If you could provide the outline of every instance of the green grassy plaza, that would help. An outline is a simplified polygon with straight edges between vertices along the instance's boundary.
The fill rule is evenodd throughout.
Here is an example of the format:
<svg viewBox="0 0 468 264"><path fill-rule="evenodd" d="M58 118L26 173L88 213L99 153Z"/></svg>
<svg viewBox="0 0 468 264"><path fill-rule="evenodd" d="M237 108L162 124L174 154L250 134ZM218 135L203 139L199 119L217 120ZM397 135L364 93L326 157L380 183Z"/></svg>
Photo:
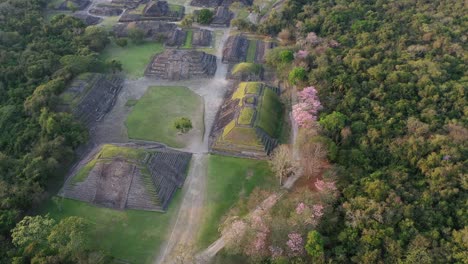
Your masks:
<svg viewBox="0 0 468 264"><path fill-rule="evenodd" d="M154 55L162 52L164 48L162 43L151 42L147 42L137 45L129 41L127 46L121 47L117 45L113 42L107 46L101 54L101 58L105 60L109 60L114 59L119 60L122 64L123 71L131 77L135 78L142 77L144 73L146 67L151 60Z"/></svg>
<svg viewBox="0 0 468 264"><path fill-rule="evenodd" d="M178 190L166 213L151 212L147 211L128 210L122 211L106 208L94 206L83 202L58 197L59 202L55 203L51 201L47 202L41 212L50 214L50 216L58 221L61 219L72 216L78 216L83 218L90 222L92 228L90 241L91 247L101 250L119 260L130 263L152 263L157 254L160 247L163 242L168 239L171 220L177 213L182 198Z"/></svg>
<svg viewBox="0 0 468 264"><path fill-rule="evenodd" d="M267 161L230 157L215 155L210 155L208 162L208 170L206 186L206 198L204 211L205 213L197 245L200 248L204 248L216 240L220 235L218 229L224 215L234 206L240 204L245 204L245 201L256 187L267 189L274 189L277 185L273 174L270 170Z"/></svg>
<svg viewBox="0 0 468 264"><path fill-rule="evenodd" d="M203 114L204 106L203 100L201 97L185 87L169 86L158 86L154 87L149 87L145 94L135 105L132 111L127 118L126 123L129 138L143 140L154 141L164 143L171 147L176 147L180 148L186 146L189 140L187 137L179 135L177 130L174 127L174 120L180 117L188 117L192 122L193 130L197 131L201 131L201 136L203 136L204 126Z"/></svg>

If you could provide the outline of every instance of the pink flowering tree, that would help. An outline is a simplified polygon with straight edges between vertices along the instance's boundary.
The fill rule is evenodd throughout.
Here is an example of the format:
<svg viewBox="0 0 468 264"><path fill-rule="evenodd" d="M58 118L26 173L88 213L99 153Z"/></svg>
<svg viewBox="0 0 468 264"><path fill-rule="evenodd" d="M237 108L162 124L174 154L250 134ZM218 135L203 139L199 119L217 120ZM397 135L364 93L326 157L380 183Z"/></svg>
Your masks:
<svg viewBox="0 0 468 264"><path fill-rule="evenodd" d="M292 112L293 118L300 128L301 127L306 128L310 128L317 119L318 111L322 109L322 106L318 97L315 87L311 86L303 89L302 91L298 92L298 96L299 102L293 106Z"/></svg>
<svg viewBox="0 0 468 264"><path fill-rule="evenodd" d="M307 57L309 54L309 52L305 50L300 50L296 52L295 57L297 59L303 59L307 58Z"/></svg>
<svg viewBox="0 0 468 264"><path fill-rule="evenodd" d="M325 181L321 179L317 179L314 185L320 192L327 192L332 193L336 191L337 190L336 185L334 181Z"/></svg>
<svg viewBox="0 0 468 264"><path fill-rule="evenodd" d="M288 236L289 240L286 243L289 253L290 256L299 256L304 254L304 241L302 237L299 233L292 233L288 234Z"/></svg>

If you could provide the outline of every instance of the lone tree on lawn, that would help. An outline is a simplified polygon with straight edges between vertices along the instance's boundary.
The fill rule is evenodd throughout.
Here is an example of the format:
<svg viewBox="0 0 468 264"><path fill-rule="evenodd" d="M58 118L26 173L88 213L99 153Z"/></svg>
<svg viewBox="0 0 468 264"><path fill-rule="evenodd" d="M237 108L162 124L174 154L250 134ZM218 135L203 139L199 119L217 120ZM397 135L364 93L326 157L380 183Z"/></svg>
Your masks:
<svg viewBox="0 0 468 264"><path fill-rule="evenodd" d="M183 133L187 133L188 131L192 129L192 123L190 119L186 117L183 117L176 119L174 123L174 127L178 130Z"/></svg>
<svg viewBox="0 0 468 264"><path fill-rule="evenodd" d="M201 9L199 13L197 18L197 22L201 24L207 24L211 23L212 19L213 19L213 15L214 15L212 11L208 9Z"/></svg>
<svg viewBox="0 0 468 264"><path fill-rule="evenodd" d="M287 145L281 145L274 150L269 163L273 171L279 179L281 185L284 178L294 175L297 169L296 162L294 161L292 153L290 149Z"/></svg>

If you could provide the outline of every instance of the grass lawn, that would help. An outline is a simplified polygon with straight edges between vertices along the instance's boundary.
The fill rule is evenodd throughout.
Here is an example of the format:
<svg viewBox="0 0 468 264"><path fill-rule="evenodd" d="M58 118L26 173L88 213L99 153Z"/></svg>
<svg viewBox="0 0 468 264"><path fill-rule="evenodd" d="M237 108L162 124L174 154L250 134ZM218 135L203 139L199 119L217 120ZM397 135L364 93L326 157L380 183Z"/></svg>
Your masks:
<svg viewBox="0 0 468 264"><path fill-rule="evenodd" d="M65 199L59 198L61 210L59 210L59 205L51 201L47 202L42 209L41 214L49 213L53 219L59 220L71 216L78 216L87 220L92 224L91 237L90 241L93 248L100 249L118 259L124 260L127 263L152 263L162 242L168 239L169 233L170 222L176 213L181 201L181 197L180 192L177 192L166 213L130 210L122 211L93 206L85 203L69 199Z"/></svg>
<svg viewBox="0 0 468 264"><path fill-rule="evenodd" d="M243 198L247 198L255 187L270 189L276 188L277 184L273 174L270 170L267 161L261 160L246 159L214 155L210 155L208 163L208 167L205 216L203 220L204 225L202 226L200 235L197 244L199 248L204 248L214 241L219 237L218 227L224 215Z"/></svg>
<svg viewBox="0 0 468 264"><path fill-rule="evenodd" d="M113 42L100 54L101 58L105 60L114 59L119 60L122 64L123 69L126 73L132 77L142 77L144 73L145 69L147 65L155 54L160 53L164 50L163 44L154 42L146 42L138 45L134 45L130 40L126 47L119 47Z"/></svg>
<svg viewBox="0 0 468 264"><path fill-rule="evenodd" d="M247 52L247 59L246 57L247 62L254 62L255 60L256 50L256 46L257 40L253 39L251 39L250 41L249 39L249 44Z"/></svg>
<svg viewBox="0 0 468 264"><path fill-rule="evenodd" d="M187 117L191 119L194 130L199 130L203 135L204 127L203 113L204 103L201 97L185 87L169 86L158 86L154 87L149 87L147 92L136 104L126 120L129 138L161 142L173 147L185 147L187 139L184 137L178 136L178 132L173 125L176 118L183 117Z"/></svg>
<svg viewBox="0 0 468 264"><path fill-rule="evenodd" d="M187 33L184 45L183 44L182 48L187 49L188 49L192 48L193 32L193 30L188 30Z"/></svg>

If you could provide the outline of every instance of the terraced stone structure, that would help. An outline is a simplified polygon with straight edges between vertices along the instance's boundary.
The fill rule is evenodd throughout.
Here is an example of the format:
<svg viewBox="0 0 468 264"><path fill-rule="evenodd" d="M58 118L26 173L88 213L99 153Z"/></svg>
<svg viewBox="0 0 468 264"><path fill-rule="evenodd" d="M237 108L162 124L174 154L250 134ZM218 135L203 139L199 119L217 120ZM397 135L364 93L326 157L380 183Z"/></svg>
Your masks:
<svg viewBox="0 0 468 264"><path fill-rule="evenodd" d="M149 1L141 12L137 9L127 9L122 15L119 20L119 22L127 22L145 20L175 21L179 21L183 18L185 10L184 6L169 4L165 1L160 0L156 1Z"/></svg>
<svg viewBox="0 0 468 264"><path fill-rule="evenodd" d="M87 26L94 25L95 25L99 24L102 20L102 18L82 13L73 13L72 16L79 19L84 22Z"/></svg>
<svg viewBox="0 0 468 264"><path fill-rule="evenodd" d="M216 56L201 51L191 50L183 50L167 49L162 53L155 56L149 64L144 75L158 79L177 80L182 80L196 78L206 78L214 76L217 67L216 62Z"/></svg>
<svg viewBox="0 0 468 264"><path fill-rule="evenodd" d="M272 41L266 41L258 40L256 42L256 46L255 59L254 61L255 63L264 64L266 59L266 55L268 51L276 47L277 45L277 43Z"/></svg>
<svg viewBox="0 0 468 264"><path fill-rule="evenodd" d="M236 35L234 36L230 36L225 43L224 47L223 48L223 53L222 62L225 63L237 63L241 62L246 61L247 56L247 52L249 45L249 40L245 37L242 35Z"/></svg>
<svg viewBox="0 0 468 264"><path fill-rule="evenodd" d="M239 2L246 6L250 6L253 4L253 0L192 0L190 3L191 6L204 7L213 7L224 6L229 7L232 3L237 2Z"/></svg>
<svg viewBox="0 0 468 264"><path fill-rule="evenodd" d="M147 0L112 0L111 2L112 4L116 4L121 5L126 8L133 8L131 9L138 7L141 3L145 3L149 1Z"/></svg>
<svg viewBox="0 0 468 264"><path fill-rule="evenodd" d="M283 108L279 96L280 89L268 86L260 82L241 82L233 93L226 98L217 115L216 120L210 135L210 144L211 152L219 154L256 158L266 158L278 144L278 139L281 128L281 123Z"/></svg>
<svg viewBox="0 0 468 264"><path fill-rule="evenodd" d="M145 38L153 40L169 39L174 33L178 29L176 24L160 21L136 21L132 22L118 23L113 26L113 31L116 37L128 37L128 33L130 29L139 29L144 32Z"/></svg>
<svg viewBox="0 0 468 264"><path fill-rule="evenodd" d="M169 47L179 47L183 45L187 36L187 32L181 29L177 28L178 29L173 30L167 39L165 43L166 46Z"/></svg>
<svg viewBox="0 0 468 264"><path fill-rule="evenodd" d="M231 21L234 16L234 13L230 11L228 7L224 6L220 6L215 9L213 19L210 25L214 27L229 27Z"/></svg>
<svg viewBox="0 0 468 264"><path fill-rule="evenodd" d="M88 0L65 0L56 6L55 5L55 9L60 10L83 10L92 2Z"/></svg>
<svg viewBox="0 0 468 264"><path fill-rule="evenodd" d="M98 4L89 9L89 13L94 15L101 16L119 16L123 11L124 10L122 6L107 4Z"/></svg>
<svg viewBox="0 0 468 264"><path fill-rule="evenodd" d="M59 108L72 113L92 131L96 122L98 122L110 111L116 100L118 94L122 88L123 78L118 75L107 75L96 73L86 73L88 74L83 74L74 79L71 84L60 97L61 101Z"/></svg>
<svg viewBox="0 0 468 264"><path fill-rule="evenodd" d="M212 35L212 31L204 29L194 29L193 32L192 46L195 47L208 47L212 45L212 41L213 39Z"/></svg>
<svg viewBox="0 0 468 264"><path fill-rule="evenodd" d="M153 211L165 211L177 190L183 186L192 154L163 148L150 150L127 146L105 145L102 148L90 162L82 167L76 174L69 178L59 194L61 196L115 209L133 209Z"/></svg>

